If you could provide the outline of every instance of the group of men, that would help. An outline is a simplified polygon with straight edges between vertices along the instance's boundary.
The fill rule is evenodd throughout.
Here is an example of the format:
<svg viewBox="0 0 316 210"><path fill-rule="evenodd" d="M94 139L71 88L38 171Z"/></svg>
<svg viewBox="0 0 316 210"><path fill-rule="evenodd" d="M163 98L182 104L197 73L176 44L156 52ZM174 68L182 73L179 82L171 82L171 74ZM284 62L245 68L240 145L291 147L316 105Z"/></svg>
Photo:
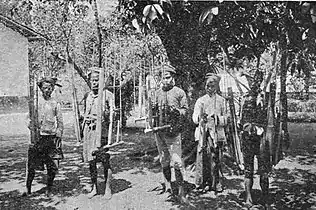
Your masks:
<svg viewBox="0 0 316 210"><path fill-rule="evenodd" d="M165 109L169 110L167 118L171 115L171 119L163 122L172 124L170 129L158 129L155 133L155 137L163 173L165 180L165 191L172 193L171 184L171 168L174 168L175 177L178 188L178 195L181 202L187 203L188 201L183 185L184 167L185 167L182 156L182 136L184 126L178 126L184 121L180 118L191 118L196 125L195 135L195 139L198 143L195 165L195 185L197 190L205 192L209 191L222 192L223 188L222 178L223 174L222 169L222 162L223 152L228 143L227 136L228 126L231 126L231 115L227 99L222 96L219 84L221 78L217 74L211 73L207 73L205 77L205 94L196 100L192 116L188 116L188 102L185 91L175 85L175 79L176 69L169 65L164 67L164 71L162 75L162 87L157 91L155 103L159 106L158 110L163 113ZM254 171L254 156L257 156L258 162L258 173L260 176L260 184L262 191L262 200L267 201L269 186L268 174L271 169L270 158L262 147L265 136L265 128L267 117L267 112L261 99L260 82L255 78L250 85L250 89L249 93L245 95L241 105L242 109L238 123L241 139L241 143L244 159L245 189L246 193L245 200L245 206L250 208L253 204L252 191ZM159 119L160 112L155 116Z"/></svg>
<svg viewBox="0 0 316 210"><path fill-rule="evenodd" d="M222 95L219 87L220 77L212 72L205 75L205 94L196 100L192 117L188 115L188 101L185 91L175 85L175 79L176 69L170 65L166 65L162 74L162 84L155 94L154 105L157 113L154 119L154 125L171 123L170 127L154 130L154 136L158 150L164 181L164 192L174 195L176 191L181 202L188 203L188 198L184 189L185 173L185 167L182 155L182 143L184 127L177 125L185 119L192 119L196 126L195 138L198 143L197 149L195 187L205 192L211 190L218 192L223 190L221 163L224 147L227 146L226 129L230 122L230 114L226 99ZM38 84L44 100L39 101L39 124L40 136L36 143L30 145L28 154L26 194L31 194L31 186L36 170L43 169L43 163L47 168L47 195L51 194L53 181L58 169L55 156L61 145L60 141L63 131L63 121L59 104L51 96L57 81L51 78L43 78ZM110 156L106 147L110 108L114 109L115 104L113 95L109 90L104 90L104 99L102 103L102 140L100 141L96 138L97 116L98 110L99 82L100 68L91 68L90 78L91 89L84 101L83 142L83 156L84 162L88 163L91 177L91 188L89 193L91 197L98 194L97 173L97 163L101 162L104 168L104 175L106 186L105 197L110 199L112 195L110 183L112 173L110 162ZM268 175L270 168L269 159L260 153L260 146L261 140L264 136L264 122L260 124L257 111L265 111L259 107L257 99L260 91L257 84L253 82L251 90L245 98L243 108L243 113L240 119L241 124L242 144L245 162L245 186L246 196L245 201L246 205L252 206L251 190L253 185L254 165L254 155L257 155L259 161L260 184L264 196L268 195L269 184ZM176 181L177 191L171 187L172 167L173 168Z"/></svg>

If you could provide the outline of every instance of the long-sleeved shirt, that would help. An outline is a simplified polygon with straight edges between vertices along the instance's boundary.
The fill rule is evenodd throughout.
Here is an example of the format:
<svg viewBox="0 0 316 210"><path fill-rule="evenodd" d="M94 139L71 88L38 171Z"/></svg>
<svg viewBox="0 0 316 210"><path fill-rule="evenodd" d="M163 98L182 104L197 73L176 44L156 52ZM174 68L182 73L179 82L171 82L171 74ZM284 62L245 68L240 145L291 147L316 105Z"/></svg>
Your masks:
<svg viewBox="0 0 316 210"><path fill-rule="evenodd" d="M55 99L51 98L49 100L45 100L43 97L39 97L38 104L38 119L40 131L40 135L55 135L59 137L62 137L64 127L63 124L63 119L61 109L61 105Z"/></svg>
<svg viewBox="0 0 316 210"><path fill-rule="evenodd" d="M198 99L195 104L194 109L194 111L192 117L193 121L195 124L199 124L200 120L200 110L202 109L204 114L207 114L207 123L206 125L212 138L216 136L219 141L223 140L225 141L226 140L224 130L222 129L227 123L227 119L229 115L229 113L226 99L221 96L217 94L212 95L206 94ZM199 138L199 129L197 128L195 135L197 141ZM211 116L216 116L218 117L218 121L216 123L213 117Z"/></svg>
<svg viewBox="0 0 316 210"><path fill-rule="evenodd" d="M156 104L157 102L159 106L161 105L165 105L176 108L180 113L180 114L185 115L188 109L188 103L187 99L186 94L181 88L174 86L173 88L167 91L163 91L162 88L159 89L156 94Z"/></svg>
<svg viewBox="0 0 316 210"><path fill-rule="evenodd" d="M84 108L84 132L83 147L84 155L83 155L85 160L89 161L93 159L91 153L99 147L102 146L102 140L108 137L108 125L103 116L101 125L102 127L101 135L101 139L97 139L97 134L95 129L89 129L90 126L95 126L97 122L98 104L98 94L94 94L91 90L87 95L85 99ZM106 90L104 92L103 90L102 113L109 111L115 109L114 95L110 91Z"/></svg>
<svg viewBox="0 0 316 210"><path fill-rule="evenodd" d="M85 117L87 117L89 116L93 118L92 116L97 116L97 102L98 94L94 95L92 91L90 92L89 92L86 99L85 100L85 104L84 113ZM107 103L108 101L109 108L113 110L115 109L115 106L114 97L113 93L107 90L103 91L103 97L102 112L106 111L107 107L106 101Z"/></svg>

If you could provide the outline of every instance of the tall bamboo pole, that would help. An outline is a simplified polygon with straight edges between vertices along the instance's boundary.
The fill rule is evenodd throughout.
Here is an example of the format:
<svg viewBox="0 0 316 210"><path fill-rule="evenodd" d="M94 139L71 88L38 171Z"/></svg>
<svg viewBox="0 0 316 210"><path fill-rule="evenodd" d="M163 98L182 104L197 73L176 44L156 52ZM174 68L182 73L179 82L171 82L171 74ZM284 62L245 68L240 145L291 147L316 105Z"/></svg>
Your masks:
<svg viewBox="0 0 316 210"><path fill-rule="evenodd" d="M95 14L95 18L97 29L97 38L98 48L97 48L99 58L98 56L98 65L101 69L102 67L102 37L100 24L98 10L97 4L97 0L94 0Z"/></svg>
<svg viewBox="0 0 316 210"><path fill-rule="evenodd" d="M142 78L143 74L142 76L143 66L143 60L141 63L141 66L138 81L139 79L138 90L139 94L138 95L138 99L139 113L139 117L142 117L142 104L143 84L142 80L143 80Z"/></svg>
<svg viewBox="0 0 316 210"><path fill-rule="evenodd" d="M122 87L121 89L122 84L122 80L121 76L122 72L122 61L121 46L120 39L119 42L119 54L118 52L119 59L119 119L117 127L117 139L116 141L117 143L121 141L122 139L122 107Z"/></svg>
<svg viewBox="0 0 316 210"><path fill-rule="evenodd" d="M136 72L134 68L133 73L133 109L135 109L136 103Z"/></svg>
<svg viewBox="0 0 316 210"><path fill-rule="evenodd" d="M106 95L103 93L107 92L102 90L104 90L105 74L104 68L102 68L102 37L100 24L97 4L97 0L94 0L95 14L94 12L95 17L97 32L97 39L98 45L97 49L99 58L98 61L98 65L100 69L99 78L98 96L97 105L97 114L96 133L96 139L97 145L101 146L102 130L102 121L104 101L106 100Z"/></svg>
<svg viewBox="0 0 316 210"><path fill-rule="evenodd" d="M113 106L110 105L110 119L108 131L108 143L106 144L111 145L112 143L112 137L113 127L113 123L114 111ZM109 59L107 56L105 59L105 67L108 69L110 69L109 63ZM115 101L112 102L115 103ZM111 48L110 49L111 51Z"/></svg>

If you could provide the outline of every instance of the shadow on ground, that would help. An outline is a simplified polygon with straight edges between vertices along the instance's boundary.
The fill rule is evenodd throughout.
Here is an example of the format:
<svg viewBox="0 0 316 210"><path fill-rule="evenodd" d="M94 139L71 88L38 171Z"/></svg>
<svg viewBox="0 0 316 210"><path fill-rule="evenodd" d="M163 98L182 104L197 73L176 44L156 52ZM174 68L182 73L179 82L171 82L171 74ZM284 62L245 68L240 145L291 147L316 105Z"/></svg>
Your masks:
<svg viewBox="0 0 316 210"><path fill-rule="evenodd" d="M28 148L27 140L28 136L23 135L17 136L1 136L0 148L0 169L1 175L0 179L1 183L0 190L0 209L55 209L53 199L44 196L46 180L46 171L37 171L33 184L41 186L41 189L33 189L33 196L25 197L20 196L24 190L20 187L25 185L27 148ZM83 163L81 157L82 148L76 148L73 146L75 143L73 129L66 129L63 141L63 149L65 157L60 164L59 172L54 182L53 195L64 199L71 197L77 196L83 193L87 193L86 189L90 182L89 170L87 164ZM156 164L146 161L136 161L128 157L132 153L136 151L141 151L145 148L154 146L153 142L149 139L148 135L144 135L141 130L135 129L129 129L125 131L124 140L126 143L111 149L111 162L114 178L112 181L112 193L115 194L123 191L131 187L131 183L124 179L115 179L115 174L123 171L127 171L132 169L139 168L141 162L142 167L151 167ZM98 170L98 178L100 193L104 195L105 187L103 179L103 169L100 163ZM19 189L14 190L15 186Z"/></svg>
<svg viewBox="0 0 316 210"><path fill-rule="evenodd" d="M37 172L35 182L38 186L33 196L25 198L21 196L21 186L24 186L25 178L25 169L27 145L27 136L0 136L0 171L1 175L0 179L1 183L0 188L0 209L55 209L59 202L66 202L66 198L75 197L86 193L86 188L90 182L89 170L87 165L82 162L81 157L81 149L74 147L76 141L74 137L73 128L66 128L63 146L65 158L60 165L60 169L55 181L54 196L61 198L57 203L54 199L45 197L43 193L45 189L46 172ZM272 206L276 209L308 209L315 206L316 190L316 182L315 173L308 168L315 166L315 155L308 154L306 152L287 157L286 162L290 165L297 164L301 168L289 167L287 166L278 168L273 171L271 181L271 188ZM112 189L114 194L122 192L132 187L131 182L121 177L116 179L115 174L125 171L133 170L132 175L147 176L146 171L141 169L146 168L151 172L156 173L160 173L160 164L156 160L157 153L153 136L143 133L143 129L125 129L123 139L126 143L111 149L111 161L114 178L112 182ZM238 174L234 173L234 169L228 170L232 168L231 164L227 158L226 164L228 169L224 173L225 177L224 181L225 191L217 194L211 193L203 193L195 192L193 182L187 182L186 186L192 206L180 205L178 201L174 199L166 200L172 204L172 209L241 209L243 204L243 176ZM99 176L100 194L104 193L103 170L101 166L98 170ZM256 203L260 203L260 190L254 189L254 199Z"/></svg>
<svg viewBox="0 0 316 210"><path fill-rule="evenodd" d="M300 209L308 209L315 205L316 201L316 175L307 170L297 169L290 169L285 168L279 169L274 171L273 178L271 185L271 197L273 198L273 202L274 206L278 209L287 209L291 210Z"/></svg>

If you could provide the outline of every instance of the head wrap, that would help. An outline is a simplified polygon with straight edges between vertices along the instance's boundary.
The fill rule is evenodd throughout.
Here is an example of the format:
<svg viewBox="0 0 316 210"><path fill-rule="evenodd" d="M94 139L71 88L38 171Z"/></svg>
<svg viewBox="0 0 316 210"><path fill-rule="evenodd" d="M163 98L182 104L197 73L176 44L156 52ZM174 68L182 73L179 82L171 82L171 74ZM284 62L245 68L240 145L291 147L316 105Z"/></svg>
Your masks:
<svg viewBox="0 0 316 210"><path fill-rule="evenodd" d="M218 75L214 73L207 73L206 75L206 79L209 80L216 81L214 82L219 83L221 79L222 78Z"/></svg>
<svg viewBox="0 0 316 210"><path fill-rule="evenodd" d="M46 76L46 77L41 78L40 81L37 82L37 84L39 87L40 89L45 82L48 83L49 83L53 86L57 86L61 87L63 86L57 83L57 78L53 77Z"/></svg>
<svg viewBox="0 0 316 210"><path fill-rule="evenodd" d="M167 73L168 72L172 74L172 75L176 74L176 69L172 66L168 64L166 65L164 65L163 68L163 73Z"/></svg>
<svg viewBox="0 0 316 210"><path fill-rule="evenodd" d="M100 73L102 69L103 68L95 67L90 67L88 70L88 77L91 77L92 74L100 74Z"/></svg>

